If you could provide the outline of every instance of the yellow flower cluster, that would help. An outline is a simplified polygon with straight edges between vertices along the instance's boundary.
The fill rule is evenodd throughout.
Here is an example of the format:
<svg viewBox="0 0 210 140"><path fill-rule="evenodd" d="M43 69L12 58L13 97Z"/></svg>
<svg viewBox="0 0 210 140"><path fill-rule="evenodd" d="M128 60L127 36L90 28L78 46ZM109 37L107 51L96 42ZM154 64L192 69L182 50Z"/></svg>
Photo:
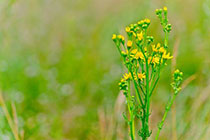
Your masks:
<svg viewBox="0 0 210 140"><path fill-rule="evenodd" d="M151 21L148 19L144 19L137 22L126 27L125 30L127 37L126 42L124 36L120 35L113 34L112 38L122 58L124 64L127 69L128 73L123 74L121 81L119 83L119 89L122 91L126 98L127 103L129 110L129 116L135 116L130 118L130 126L131 130L130 131L135 133L134 127L135 121L136 109L132 109L139 105L140 109L138 112L143 112L145 113L140 113L140 117L146 119L141 119L143 125L140 132L140 136L144 139L148 139L150 136L149 122L150 106L150 98L155 88L160 77L160 72L162 68L166 63L166 61L173 58L167 50L168 46L168 36L172 28L171 24L168 24L167 11L167 6L156 10L156 14L160 20L162 25L165 36L163 43L153 43L154 37L148 34L148 28ZM180 84L182 73L175 71L174 78L174 89L178 91L177 83ZM130 88L134 87L136 95L131 92ZM134 139L135 134L131 133L131 139ZM134 99L137 98L138 100Z"/></svg>
<svg viewBox="0 0 210 140"><path fill-rule="evenodd" d="M173 57L172 55L171 57L169 52L168 54L164 47L161 47L160 43L156 44L158 45L152 45L152 48L153 52L162 54L162 58L165 59L172 59Z"/></svg>

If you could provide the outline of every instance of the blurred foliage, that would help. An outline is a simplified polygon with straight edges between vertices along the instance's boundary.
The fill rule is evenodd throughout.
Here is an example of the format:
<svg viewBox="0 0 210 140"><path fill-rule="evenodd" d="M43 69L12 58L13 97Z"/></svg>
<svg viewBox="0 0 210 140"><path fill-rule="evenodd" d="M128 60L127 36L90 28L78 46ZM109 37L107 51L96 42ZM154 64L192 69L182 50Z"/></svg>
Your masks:
<svg viewBox="0 0 210 140"><path fill-rule="evenodd" d="M145 0L132 0L128 1L124 0L51 0L0 0L0 86L6 99L9 109L11 101L15 103L19 118L19 127L25 131L25 139L30 140L36 140L40 139L49 140L84 140L88 139L93 140L104 139L103 128L108 127L112 132L108 139L121 139L126 138L126 126L122 120L123 106L120 110L114 110L119 92L117 84L124 69L120 62L120 58L114 45L111 39L111 34L123 29L128 24L147 17L153 21L149 30L154 36L157 42L163 36L157 36L162 33L159 23L154 13L155 9L166 5L169 10L169 19L173 26L172 35L169 42L171 50L175 43L179 41L179 51L177 59L177 67L183 71L186 79L193 74L197 75L196 79L191 83L181 92L176 101L177 106L176 110L177 114L177 135L179 140L207 140L210 136L210 117L210 94L209 90L210 76L210 39L210 1L208 0L178 0L163 2L165 1ZM156 132L156 125L162 115L167 99L165 95L170 93L170 64L163 71L159 86L153 99L153 108L152 113L157 116L152 115L152 126ZM0 139L5 140L13 139L12 133L0 109ZM170 139L172 133L171 126L171 120L169 115L166 126L162 132L161 139ZM105 118L113 118L117 117L119 119L107 120L105 124L100 122L104 115ZM116 125L118 129L110 129Z"/></svg>

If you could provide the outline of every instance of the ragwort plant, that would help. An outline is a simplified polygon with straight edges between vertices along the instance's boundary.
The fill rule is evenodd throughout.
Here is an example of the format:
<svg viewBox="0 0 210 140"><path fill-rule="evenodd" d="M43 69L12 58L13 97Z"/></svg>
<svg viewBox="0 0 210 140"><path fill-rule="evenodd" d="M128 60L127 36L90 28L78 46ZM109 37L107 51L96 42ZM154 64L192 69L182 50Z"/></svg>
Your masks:
<svg viewBox="0 0 210 140"><path fill-rule="evenodd" d="M120 35L113 34L112 38L122 58L124 64L127 69L128 73L124 73L123 77L119 83L119 87L123 92L126 98L126 102L128 110L128 117L123 112L123 116L128 123L130 131L129 133L131 140L135 140L135 122L140 120L140 130L138 130L138 135L143 139L141 140L146 140L150 137L152 132L149 127L150 107L150 100L156 86L160 77L160 72L166 64L168 60L172 59L172 57L168 51L168 37L171 30L171 24L168 23L167 12L167 8L165 7L162 9L157 9L156 14L159 19L163 29L165 35L163 43L153 44L154 38L147 34L148 28L150 24L150 20L148 19L141 20L135 24L131 24L125 28L126 33L128 38L127 43L124 36ZM162 128L167 114L171 107L175 98L180 90L180 84L182 80L182 72L175 70L173 77L172 87L174 90L174 94L169 100L166 106L164 115L162 121L158 125L158 130L155 139L157 140L159 136L160 131ZM131 94L131 87L133 86L135 90L135 94Z"/></svg>

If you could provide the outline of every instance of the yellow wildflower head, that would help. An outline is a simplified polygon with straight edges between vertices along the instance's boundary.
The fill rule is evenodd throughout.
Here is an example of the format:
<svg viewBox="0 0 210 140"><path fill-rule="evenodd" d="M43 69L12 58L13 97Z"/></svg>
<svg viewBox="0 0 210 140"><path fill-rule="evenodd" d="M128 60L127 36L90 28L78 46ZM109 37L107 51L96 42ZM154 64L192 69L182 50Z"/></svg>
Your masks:
<svg viewBox="0 0 210 140"><path fill-rule="evenodd" d="M143 53L141 52L137 52L135 56L136 59L144 59Z"/></svg>
<svg viewBox="0 0 210 140"><path fill-rule="evenodd" d="M127 56L128 52L128 50L124 51L121 51L122 56L125 56L123 57Z"/></svg>
<svg viewBox="0 0 210 140"><path fill-rule="evenodd" d="M118 35L117 38L120 39L122 38L122 35Z"/></svg>
<svg viewBox="0 0 210 140"><path fill-rule="evenodd" d="M146 22L144 23L150 24L150 20L148 19L143 20Z"/></svg>
<svg viewBox="0 0 210 140"><path fill-rule="evenodd" d="M159 52L161 53L165 53L167 51L163 48L165 47L160 47Z"/></svg>
<svg viewBox="0 0 210 140"><path fill-rule="evenodd" d="M130 27L127 26L125 29L126 32L130 32Z"/></svg>
<svg viewBox="0 0 210 140"><path fill-rule="evenodd" d="M152 51L154 52L158 52L160 48L160 43L156 44L158 45L152 45Z"/></svg>
<svg viewBox="0 0 210 140"><path fill-rule="evenodd" d="M160 58L158 57L153 57L152 62L152 63L156 64L160 64L159 63Z"/></svg>
<svg viewBox="0 0 210 140"><path fill-rule="evenodd" d="M138 77L142 82L143 80L144 78L145 80L146 75L145 77L145 73L138 73Z"/></svg>
<svg viewBox="0 0 210 140"><path fill-rule="evenodd" d="M141 41L143 40L143 33L141 32L137 34L138 40Z"/></svg>
<svg viewBox="0 0 210 140"><path fill-rule="evenodd" d="M125 73L123 76L123 77L125 80L129 80L131 77L131 73L127 73L129 74Z"/></svg>
<svg viewBox="0 0 210 140"><path fill-rule="evenodd" d="M126 81L125 80L123 77L120 82L121 82L120 84L119 82L119 86L121 83Z"/></svg>
<svg viewBox="0 0 210 140"><path fill-rule="evenodd" d="M159 48L160 48L161 44L159 43L157 43L156 47Z"/></svg>
<svg viewBox="0 0 210 140"><path fill-rule="evenodd" d="M133 49L131 52L131 54L136 54L137 53L137 49Z"/></svg>
<svg viewBox="0 0 210 140"><path fill-rule="evenodd" d="M113 34L112 36L112 40L116 40L116 36L117 38L116 34Z"/></svg>
<svg viewBox="0 0 210 140"><path fill-rule="evenodd" d="M158 50L156 46L154 45L152 45L152 51L154 52L158 52Z"/></svg>
<svg viewBox="0 0 210 140"><path fill-rule="evenodd" d="M125 39L124 36L121 36L122 41L126 40Z"/></svg>
<svg viewBox="0 0 210 140"><path fill-rule="evenodd" d="M167 7L165 5L163 8L163 11L167 11Z"/></svg>
<svg viewBox="0 0 210 140"><path fill-rule="evenodd" d="M159 63L160 58L159 57L149 57L148 60L148 64L150 64L150 63L154 65L155 67L157 63L158 65Z"/></svg>
<svg viewBox="0 0 210 140"><path fill-rule="evenodd" d="M130 47L128 48L132 47L132 43L133 44L131 40L128 40L127 45L127 47Z"/></svg>
<svg viewBox="0 0 210 140"><path fill-rule="evenodd" d="M170 56L170 53L166 54L168 53L164 52L162 58L165 59L172 59L173 57L174 56Z"/></svg>

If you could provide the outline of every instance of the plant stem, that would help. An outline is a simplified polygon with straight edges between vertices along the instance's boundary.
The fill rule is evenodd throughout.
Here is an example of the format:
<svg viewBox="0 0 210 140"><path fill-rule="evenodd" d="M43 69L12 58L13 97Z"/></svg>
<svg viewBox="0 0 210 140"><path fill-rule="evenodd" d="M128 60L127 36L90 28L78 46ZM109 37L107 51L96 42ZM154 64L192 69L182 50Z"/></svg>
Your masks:
<svg viewBox="0 0 210 140"><path fill-rule="evenodd" d="M169 100L165 110L165 112L161 121L158 126L157 134L156 135L155 140L158 140L159 135L164 123L168 113L169 112L174 101L177 95L177 93L173 94L173 95L171 99L169 99Z"/></svg>
<svg viewBox="0 0 210 140"><path fill-rule="evenodd" d="M145 128L145 139L147 139L149 132L149 115L150 111L149 113L150 107L150 99L149 84L149 70L148 59L146 59L146 96L145 100L146 104L145 102L146 106L146 112L145 116L146 114L145 118L146 116L145 125L146 123Z"/></svg>
<svg viewBox="0 0 210 140"><path fill-rule="evenodd" d="M131 75L134 85L136 94L138 97L139 101L143 108L144 105L141 97L141 96L139 92L138 86L135 80L134 75L131 69L130 71Z"/></svg>
<svg viewBox="0 0 210 140"><path fill-rule="evenodd" d="M130 114L130 119L129 126L130 124L129 128L130 126L130 132L131 140L135 140L135 125L134 127L135 124L134 123L133 110L131 110L130 102L127 98L128 105L128 109ZM131 99L130 86L130 81L128 81L128 96L130 97L127 97Z"/></svg>

